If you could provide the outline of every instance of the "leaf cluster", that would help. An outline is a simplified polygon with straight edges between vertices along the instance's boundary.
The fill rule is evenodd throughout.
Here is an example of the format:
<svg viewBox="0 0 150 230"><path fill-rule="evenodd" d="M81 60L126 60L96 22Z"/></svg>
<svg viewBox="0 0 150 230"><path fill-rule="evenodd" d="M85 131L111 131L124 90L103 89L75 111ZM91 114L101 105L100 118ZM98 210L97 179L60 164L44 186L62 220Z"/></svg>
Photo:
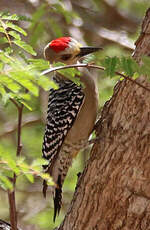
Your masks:
<svg viewBox="0 0 150 230"><path fill-rule="evenodd" d="M142 63L140 66L133 58L129 57L121 57L121 58L114 56L116 57L106 57L103 61L102 59L101 63L105 68L105 74L106 76L111 78L115 77L118 73L122 73L128 77L135 79L141 75L146 75L150 80L150 58L148 57L143 57L142 59Z"/></svg>
<svg viewBox="0 0 150 230"><path fill-rule="evenodd" d="M22 36L26 36L27 34L23 29L14 23L21 19L16 15L4 14L0 13L0 33L2 34L2 38L0 40L1 44L5 45L3 50L0 50L0 94L2 98L3 103L7 102L9 98L13 98L17 101L25 105L28 109L32 109L28 103L29 103L33 94L36 98L39 94L39 86L46 90L47 90L51 87L57 87L54 83L45 76L40 76L40 71L45 69L49 67L49 63L42 59L38 59L26 58L27 54L36 56L36 53L31 46L24 41L23 40ZM14 46L18 47L17 51L14 51Z"/></svg>
<svg viewBox="0 0 150 230"><path fill-rule="evenodd" d="M13 189L13 185L11 181L11 178L13 178L13 173L15 173L17 177L24 175L28 180L29 182L33 183L34 181L35 175L36 177L40 177L43 179L47 180L48 184L50 185L54 185L54 184L51 177L47 174L43 173L42 170L41 165L49 163L45 160L40 158L35 160L30 164L27 163L24 157L16 157L14 153L13 155L12 152L9 152L1 146L0 147L0 186L5 190L9 190Z"/></svg>
<svg viewBox="0 0 150 230"><path fill-rule="evenodd" d="M41 71L49 67L49 63L42 59L33 59L31 55L36 56L36 52L34 50L31 45L24 41L24 36L28 36L27 35L26 31L21 28L17 23L21 20L28 20L27 18L18 16L16 14L12 15L8 13L0 13L0 32L1 36L0 43L3 49L0 50L0 96L4 104L10 100L8 99L13 99L17 103L22 104L30 110L32 110L30 103L34 97L38 97L39 93L39 86L46 90L52 87L57 87L51 80L44 76L39 75ZM52 179L49 175L42 172L42 164L48 164L42 159L36 159L30 165L26 162L25 158L16 157L11 151L7 150L0 144L0 185L3 189L8 190L13 190L13 183L12 183L14 176L18 177L24 175L32 184L34 181L34 177L37 176L41 177L43 179L47 180L48 184L54 185Z"/></svg>

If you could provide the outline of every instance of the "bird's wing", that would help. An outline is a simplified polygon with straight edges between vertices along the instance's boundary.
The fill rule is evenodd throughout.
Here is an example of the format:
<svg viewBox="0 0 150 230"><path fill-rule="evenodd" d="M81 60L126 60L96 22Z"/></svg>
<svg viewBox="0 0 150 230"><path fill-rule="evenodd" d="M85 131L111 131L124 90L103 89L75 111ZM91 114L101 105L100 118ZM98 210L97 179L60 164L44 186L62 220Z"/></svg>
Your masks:
<svg viewBox="0 0 150 230"><path fill-rule="evenodd" d="M0 219L0 230L11 230L12 229L10 224ZM17 230L22 230L20 228Z"/></svg>
<svg viewBox="0 0 150 230"><path fill-rule="evenodd" d="M72 126L79 112L81 107L84 100L84 94L81 87L78 86L69 80L67 84L66 80L64 85L62 84L60 88L56 90L52 89L50 92L48 106L47 119L47 123L44 138L43 147L42 149L43 153L43 157L48 160L50 160L48 164L43 166L44 170L52 175L52 171L54 164L56 158L59 153L60 147L61 147L68 132ZM56 217L56 216L59 211L61 207L61 199L62 187L60 174L57 181L58 188L55 188L54 203L54 222ZM44 179L43 186L43 194L46 198L47 183Z"/></svg>
<svg viewBox="0 0 150 230"><path fill-rule="evenodd" d="M43 166L46 172L51 165L51 164L57 155L64 140L69 130L72 126L77 116L82 104L84 100L84 94L81 88L75 84L70 81L68 81L69 83L63 86L56 90L52 89L50 91L48 106L47 118L47 122L44 139L42 151L43 151L43 157L48 160L49 160L49 164Z"/></svg>

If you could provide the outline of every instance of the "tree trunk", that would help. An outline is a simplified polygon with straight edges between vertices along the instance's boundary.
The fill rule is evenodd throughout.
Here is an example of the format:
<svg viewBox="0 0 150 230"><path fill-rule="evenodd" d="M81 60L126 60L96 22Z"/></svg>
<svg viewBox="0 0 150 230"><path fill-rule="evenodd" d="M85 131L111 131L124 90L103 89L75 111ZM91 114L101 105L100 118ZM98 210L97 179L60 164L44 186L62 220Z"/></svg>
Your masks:
<svg viewBox="0 0 150 230"><path fill-rule="evenodd" d="M100 138L95 144L92 149L91 156L83 173L79 179L74 196L67 214L61 226L56 229L61 230L150 230L150 92L127 80L123 80L116 85L113 96L105 105L102 112L101 117L98 123L97 134ZM141 56L150 54L150 10L149 8L143 22L141 35L136 43L136 48L133 57L140 63ZM145 86L150 88L150 84L147 82L145 77L142 76L136 80Z"/></svg>

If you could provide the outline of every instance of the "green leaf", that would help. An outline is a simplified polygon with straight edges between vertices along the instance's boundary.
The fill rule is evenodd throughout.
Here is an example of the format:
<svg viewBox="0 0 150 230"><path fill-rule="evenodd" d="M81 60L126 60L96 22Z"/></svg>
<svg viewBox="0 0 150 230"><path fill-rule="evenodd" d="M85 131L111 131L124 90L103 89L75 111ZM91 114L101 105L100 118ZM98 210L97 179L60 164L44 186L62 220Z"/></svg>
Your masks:
<svg viewBox="0 0 150 230"><path fill-rule="evenodd" d="M145 75L150 76L150 57L144 56L142 59L143 64L139 67L141 67L139 71L140 74L144 74Z"/></svg>
<svg viewBox="0 0 150 230"><path fill-rule="evenodd" d="M46 173L41 173L40 175L42 179L46 180L48 185L52 186L56 185L55 184L53 180L51 176L50 178L50 175Z"/></svg>
<svg viewBox="0 0 150 230"><path fill-rule="evenodd" d="M49 68L49 62L43 59L31 59L27 60L29 61L29 68L28 66L29 70L44 70Z"/></svg>
<svg viewBox="0 0 150 230"><path fill-rule="evenodd" d="M138 67L134 60L130 58L126 57L128 58L125 57L122 57L121 59L121 63L122 69L125 73L126 75L132 77L135 72L136 71Z"/></svg>
<svg viewBox="0 0 150 230"><path fill-rule="evenodd" d="M6 104L10 97L9 93L6 93L5 89L0 83L0 93L2 96L2 101L4 105Z"/></svg>
<svg viewBox="0 0 150 230"><path fill-rule="evenodd" d="M20 171L16 164L16 160L12 159L15 158L9 153L3 150L3 152L4 152L6 153L1 156L2 160L4 160L9 168L15 173L18 175Z"/></svg>
<svg viewBox="0 0 150 230"><path fill-rule="evenodd" d="M29 182L34 183L34 176L33 175L29 173L25 173L24 175L25 175Z"/></svg>
<svg viewBox="0 0 150 230"><path fill-rule="evenodd" d="M4 49L4 53L7 55L9 55L13 53L13 49L11 47L7 47Z"/></svg>
<svg viewBox="0 0 150 230"><path fill-rule="evenodd" d="M24 35L25 36L27 36L27 34L25 30L24 30L20 27L10 22L7 22L5 23L7 27L17 31L18 32Z"/></svg>
<svg viewBox="0 0 150 230"><path fill-rule="evenodd" d="M8 169L7 165L5 164L1 164L1 171L0 169L1 172L0 173L8 178L8 179L13 178L14 174L12 170Z"/></svg>
<svg viewBox="0 0 150 230"><path fill-rule="evenodd" d="M132 78L135 80L139 77L139 73L134 73Z"/></svg>
<svg viewBox="0 0 150 230"><path fill-rule="evenodd" d="M37 84L43 88L43 89L47 91L48 90L51 88L57 89L58 87L54 81L50 80L44 76L39 76L39 78L37 80Z"/></svg>
<svg viewBox="0 0 150 230"><path fill-rule="evenodd" d="M18 84L14 82L11 78L4 74L0 74L0 83L2 83L4 85L13 92L17 93L19 91L20 87Z"/></svg>
<svg viewBox="0 0 150 230"><path fill-rule="evenodd" d="M28 105L25 101L21 100L20 101L28 110L32 111L32 107Z"/></svg>
<svg viewBox="0 0 150 230"><path fill-rule="evenodd" d="M3 27L0 27L0 32L2 33L6 33Z"/></svg>
<svg viewBox="0 0 150 230"><path fill-rule="evenodd" d="M3 97L6 93L6 92L3 86L0 84L0 93Z"/></svg>
<svg viewBox="0 0 150 230"><path fill-rule="evenodd" d="M30 169L28 165L23 161L24 162L18 162L19 165L18 165L22 172L25 173L29 173L30 171Z"/></svg>
<svg viewBox="0 0 150 230"><path fill-rule="evenodd" d="M16 162L11 159L10 159L6 161L8 162L7 163L10 169L17 175L19 175L20 171L18 167L16 166Z"/></svg>
<svg viewBox="0 0 150 230"><path fill-rule="evenodd" d="M23 15L22 17L22 15L18 15L14 14L12 15L8 12L0 12L0 19L2 20L19 21L17 20L22 21L22 20L25 21L31 21L31 19L30 18Z"/></svg>
<svg viewBox="0 0 150 230"><path fill-rule="evenodd" d="M0 52L0 60L5 64L10 64L12 61L9 55L8 55L4 52Z"/></svg>
<svg viewBox="0 0 150 230"><path fill-rule="evenodd" d="M67 69L57 70L57 72L58 72L65 76L65 77L69 79L78 85L81 85L82 84L79 77L81 74L76 68L65 68ZM58 67L65 66L65 64L60 62L56 63L52 66L54 67Z"/></svg>
<svg viewBox="0 0 150 230"><path fill-rule="evenodd" d="M8 190L8 189L11 190L13 189L13 186L9 179L5 176L1 174L0 175L0 185L3 189Z"/></svg>
<svg viewBox="0 0 150 230"><path fill-rule="evenodd" d="M54 63L53 66L54 67L66 66L65 65L65 64L61 62L56 62L58 63Z"/></svg>
<svg viewBox="0 0 150 230"><path fill-rule="evenodd" d="M36 53L31 46L23 41L19 40L13 40L12 42L23 49L27 52L35 56L36 56Z"/></svg>
<svg viewBox="0 0 150 230"><path fill-rule="evenodd" d="M95 59L95 55L93 54L89 54L91 55L86 56L83 61L84 64L87 64L93 62Z"/></svg>
<svg viewBox="0 0 150 230"><path fill-rule="evenodd" d="M7 33L16 39L19 40L21 40L21 38L19 34L14 31L10 31Z"/></svg>
<svg viewBox="0 0 150 230"><path fill-rule="evenodd" d="M17 96L21 101L22 99L26 101L30 101L31 99L31 95L28 93L18 93ZM13 93L9 94L14 97L12 98L16 97L16 93L14 96L11 94Z"/></svg>
<svg viewBox="0 0 150 230"><path fill-rule="evenodd" d="M38 96L39 92L39 91L38 87L34 84L32 83L30 79L32 79L32 75L30 75L27 71L23 70L19 70L21 71L15 71L9 72L9 76L13 78L13 79L19 83L31 92L34 96Z"/></svg>
<svg viewBox="0 0 150 230"><path fill-rule="evenodd" d="M0 40L0 44L2 44L9 43L6 37L1 37Z"/></svg>
<svg viewBox="0 0 150 230"><path fill-rule="evenodd" d="M48 160L47 160L40 158L35 160L32 162L31 168L32 167L37 166L41 166L40 167L45 164L48 164Z"/></svg>
<svg viewBox="0 0 150 230"><path fill-rule="evenodd" d="M19 17L15 14L10 15L10 13L2 12L0 14L0 18L4 20L9 20L18 21L19 19Z"/></svg>
<svg viewBox="0 0 150 230"><path fill-rule="evenodd" d="M62 74L67 78L72 81L76 84L80 86L81 84L80 78L78 76L82 74L76 69L74 68L67 68L69 69L58 70L58 72L60 72Z"/></svg>
<svg viewBox="0 0 150 230"><path fill-rule="evenodd" d="M19 157L21 156L17 157L17 164L20 168L20 164L23 164L25 160L25 157Z"/></svg>
<svg viewBox="0 0 150 230"><path fill-rule="evenodd" d="M118 60L118 58L116 57L111 57L113 58L107 57L106 57L104 61L105 73L106 71L107 76L112 77L114 77L116 74L115 73Z"/></svg>

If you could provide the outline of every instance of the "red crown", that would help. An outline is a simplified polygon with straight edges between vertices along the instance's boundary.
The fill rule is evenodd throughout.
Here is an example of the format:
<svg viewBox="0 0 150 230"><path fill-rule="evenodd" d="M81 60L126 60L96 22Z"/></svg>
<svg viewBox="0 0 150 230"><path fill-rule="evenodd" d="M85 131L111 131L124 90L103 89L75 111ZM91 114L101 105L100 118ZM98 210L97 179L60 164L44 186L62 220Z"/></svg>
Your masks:
<svg viewBox="0 0 150 230"><path fill-rule="evenodd" d="M65 50L65 48L70 47L68 45L71 40L71 38L69 37L62 37L51 41L49 47L52 48L55 52L59 52Z"/></svg>

